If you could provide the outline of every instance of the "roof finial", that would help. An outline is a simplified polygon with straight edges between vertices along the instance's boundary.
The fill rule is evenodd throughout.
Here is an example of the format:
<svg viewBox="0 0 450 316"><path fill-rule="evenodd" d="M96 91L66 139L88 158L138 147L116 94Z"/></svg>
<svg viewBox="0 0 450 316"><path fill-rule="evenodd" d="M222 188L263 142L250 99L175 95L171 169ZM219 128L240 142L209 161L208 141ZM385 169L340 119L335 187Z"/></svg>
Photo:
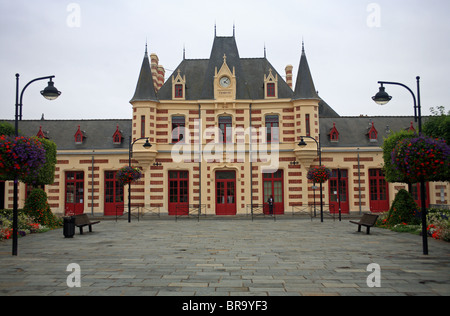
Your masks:
<svg viewBox="0 0 450 316"><path fill-rule="evenodd" d="M183 46L183 60L185 60L185 51L186 53L185 47L185 43Z"/></svg>
<svg viewBox="0 0 450 316"><path fill-rule="evenodd" d="M266 58L266 45L264 42L264 58Z"/></svg>
<svg viewBox="0 0 450 316"><path fill-rule="evenodd" d="M216 22L215 20L214 29L214 34L216 38L217 36L217 30L216 26Z"/></svg>
<svg viewBox="0 0 450 316"><path fill-rule="evenodd" d="M304 44L304 40L302 36L302 54L305 54Z"/></svg>
<svg viewBox="0 0 450 316"><path fill-rule="evenodd" d="M146 37L145 51L145 55L147 56L148 54L147 43L147 39Z"/></svg>
<svg viewBox="0 0 450 316"><path fill-rule="evenodd" d="M235 37L235 23L233 20L233 37Z"/></svg>

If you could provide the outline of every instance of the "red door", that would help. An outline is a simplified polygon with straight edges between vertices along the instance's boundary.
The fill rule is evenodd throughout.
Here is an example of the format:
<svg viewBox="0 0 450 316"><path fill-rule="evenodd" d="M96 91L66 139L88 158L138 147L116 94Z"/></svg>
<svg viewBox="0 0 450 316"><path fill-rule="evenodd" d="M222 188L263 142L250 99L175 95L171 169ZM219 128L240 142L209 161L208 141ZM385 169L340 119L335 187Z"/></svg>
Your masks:
<svg viewBox="0 0 450 316"><path fill-rule="evenodd" d="M70 214L74 214L76 215L84 213L84 172L66 172L65 211L66 215Z"/></svg>
<svg viewBox="0 0 450 316"><path fill-rule="evenodd" d="M263 173L263 180L264 192L263 190L264 213L269 215L270 211L268 204L268 200L272 195L274 202L273 210L273 214L284 214L283 184L283 170L279 170L273 173Z"/></svg>
<svg viewBox="0 0 450 316"><path fill-rule="evenodd" d="M189 215L189 201L188 178L188 171L169 171L169 190L168 209L169 215Z"/></svg>
<svg viewBox="0 0 450 316"><path fill-rule="evenodd" d="M413 197L419 208L421 208L421 204L420 183L416 183L411 186L412 191L411 193ZM427 181L425 184L425 193L426 199L425 203L427 209L428 208L430 203L429 194L429 184Z"/></svg>
<svg viewBox="0 0 450 316"><path fill-rule="evenodd" d="M340 169L340 181L338 186L338 178L339 174L338 169L333 169L332 174L329 180L329 196L330 212L335 213L339 213L339 205L341 209L341 213L349 213L348 187L348 171ZM339 199L338 196L338 190L339 192Z"/></svg>
<svg viewBox="0 0 450 316"><path fill-rule="evenodd" d="M107 216L117 215L119 216L123 215L124 209L124 186L119 183L116 179L116 171L105 171L105 194L104 215Z"/></svg>
<svg viewBox="0 0 450 316"><path fill-rule="evenodd" d="M369 179L370 201L370 208L371 212L387 212L389 209L389 203L388 184L385 179L382 169L369 169Z"/></svg>
<svg viewBox="0 0 450 316"><path fill-rule="evenodd" d="M236 215L236 196L235 192L236 184L236 175L235 171L216 171L216 215Z"/></svg>

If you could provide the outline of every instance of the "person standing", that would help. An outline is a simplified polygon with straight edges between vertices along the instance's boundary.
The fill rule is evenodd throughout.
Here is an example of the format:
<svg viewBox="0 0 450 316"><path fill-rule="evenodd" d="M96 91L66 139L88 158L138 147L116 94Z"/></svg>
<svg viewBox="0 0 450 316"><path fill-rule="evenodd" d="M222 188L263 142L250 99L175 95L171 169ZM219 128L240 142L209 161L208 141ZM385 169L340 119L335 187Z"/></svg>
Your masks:
<svg viewBox="0 0 450 316"><path fill-rule="evenodd" d="M270 196L268 200L269 210L269 214L272 215L273 215L273 209L274 201L273 196Z"/></svg>

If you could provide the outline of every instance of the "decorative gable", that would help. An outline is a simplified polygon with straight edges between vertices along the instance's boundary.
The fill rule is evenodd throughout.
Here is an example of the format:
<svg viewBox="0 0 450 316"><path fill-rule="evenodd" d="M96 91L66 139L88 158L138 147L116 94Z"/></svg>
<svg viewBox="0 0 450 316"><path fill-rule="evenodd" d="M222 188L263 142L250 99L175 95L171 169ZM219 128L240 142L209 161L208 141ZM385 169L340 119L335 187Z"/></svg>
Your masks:
<svg viewBox="0 0 450 316"><path fill-rule="evenodd" d="M368 131L367 134L369 138L370 142L377 142L378 140L378 133L375 127L374 128L374 124L372 121L371 126Z"/></svg>
<svg viewBox="0 0 450 316"><path fill-rule="evenodd" d="M333 123L333 127L330 131L329 135L330 139L330 142L339 142L339 133L335 125L336 125L334 121Z"/></svg>
<svg viewBox="0 0 450 316"><path fill-rule="evenodd" d="M115 132L113 136L113 143L117 145L121 144L123 139L123 137L122 133L119 129L119 125L118 124Z"/></svg>
<svg viewBox="0 0 450 316"><path fill-rule="evenodd" d="M278 97L278 80L277 75L273 76L272 71L272 69L269 69L269 75L264 75L264 83L265 99L279 98Z"/></svg>
<svg viewBox="0 0 450 316"><path fill-rule="evenodd" d="M231 71L227 64L227 58L224 53L223 60L223 64L219 71L215 67L214 86L214 95L216 100L226 99L227 100L236 100L236 82L235 69L233 66L233 71Z"/></svg>
<svg viewBox="0 0 450 316"><path fill-rule="evenodd" d="M185 87L186 83L186 79L185 75L181 78L180 71L179 69L176 77L172 76L172 99L181 100L185 100L185 91L186 91Z"/></svg>
<svg viewBox="0 0 450 316"><path fill-rule="evenodd" d="M86 137L82 131L81 132L80 126L79 124L78 129L74 136L75 140L75 144L82 144L85 137Z"/></svg>

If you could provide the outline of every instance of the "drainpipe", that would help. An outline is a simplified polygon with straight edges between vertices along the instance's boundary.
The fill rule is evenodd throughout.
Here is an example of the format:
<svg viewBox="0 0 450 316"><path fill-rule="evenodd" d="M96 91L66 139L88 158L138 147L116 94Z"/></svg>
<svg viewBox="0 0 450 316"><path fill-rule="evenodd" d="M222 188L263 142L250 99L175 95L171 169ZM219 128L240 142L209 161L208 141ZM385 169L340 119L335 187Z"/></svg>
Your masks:
<svg viewBox="0 0 450 316"><path fill-rule="evenodd" d="M199 118L199 128L198 135L199 149L198 147L199 153L198 152L199 158L199 209L198 211L200 216L201 209L202 197L202 167L201 163L202 157L202 144L200 140L202 139L201 133L202 129L201 112L201 104L198 104ZM205 210L205 216L206 214L206 208Z"/></svg>
<svg viewBox="0 0 450 316"><path fill-rule="evenodd" d="M253 215L253 177L252 179L253 170L252 165L253 167L252 160L252 105L250 102L249 109L249 115L250 125L249 144L249 150L250 168L250 172L251 196L251 203L250 201L251 208L251 212Z"/></svg>
<svg viewBox="0 0 450 316"><path fill-rule="evenodd" d="M91 166L92 170L91 171L91 214L93 217L94 213L94 156L92 156L92 161Z"/></svg>
<svg viewBox="0 0 450 316"><path fill-rule="evenodd" d="M361 185L360 168L360 159L359 148L357 148L357 152L358 166L358 185L359 191L358 189L359 195L359 212L360 216L362 214L361 203Z"/></svg>

